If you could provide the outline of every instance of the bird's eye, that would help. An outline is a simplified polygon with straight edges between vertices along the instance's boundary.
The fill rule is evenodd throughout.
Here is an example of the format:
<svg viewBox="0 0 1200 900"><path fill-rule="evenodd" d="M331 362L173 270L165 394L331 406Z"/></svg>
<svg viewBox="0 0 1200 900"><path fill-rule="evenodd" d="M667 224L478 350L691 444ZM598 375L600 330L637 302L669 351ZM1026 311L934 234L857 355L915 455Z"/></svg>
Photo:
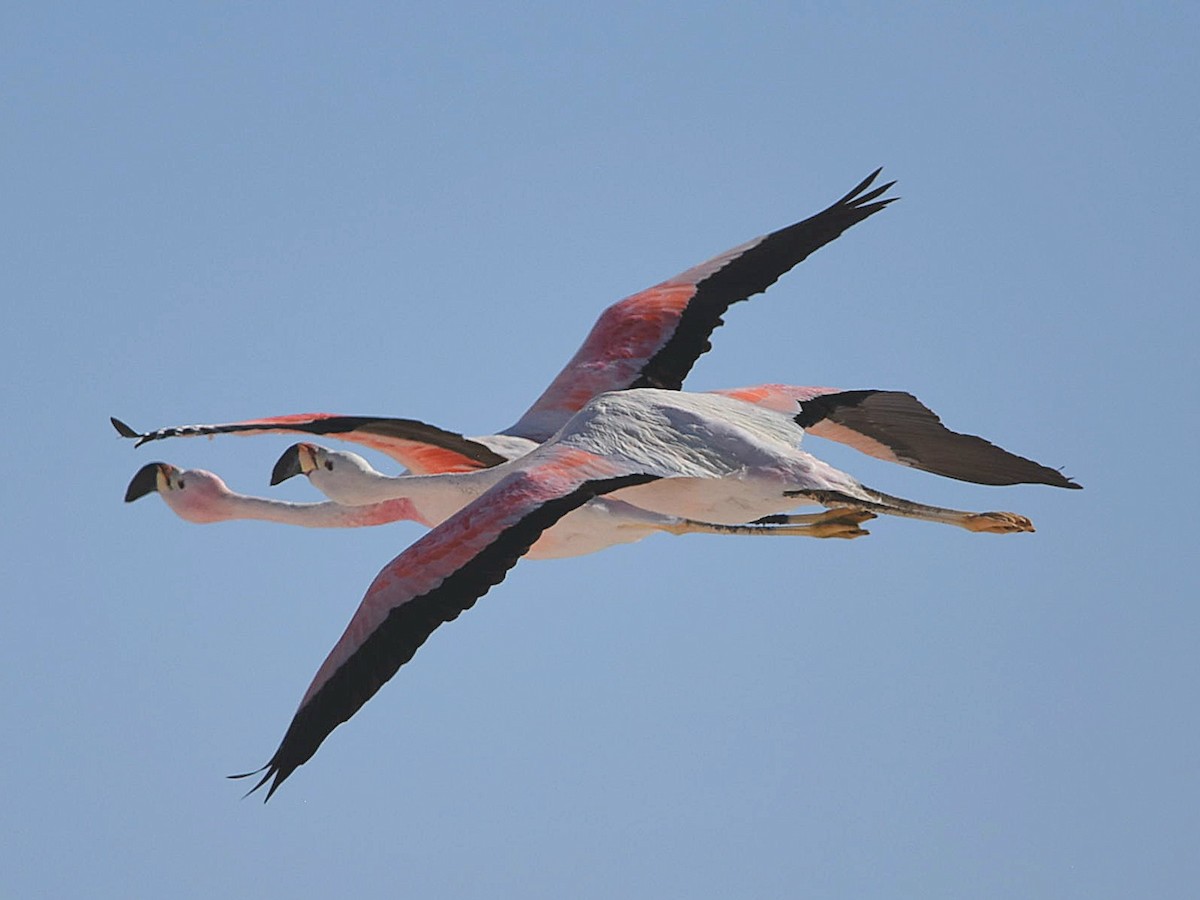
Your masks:
<svg viewBox="0 0 1200 900"><path fill-rule="evenodd" d="M325 468L330 471L332 471L334 467L332 460L326 460L324 463Z"/></svg>
<svg viewBox="0 0 1200 900"><path fill-rule="evenodd" d="M178 489L182 490L185 486L184 480L182 478L178 481L177 485Z"/></svg>

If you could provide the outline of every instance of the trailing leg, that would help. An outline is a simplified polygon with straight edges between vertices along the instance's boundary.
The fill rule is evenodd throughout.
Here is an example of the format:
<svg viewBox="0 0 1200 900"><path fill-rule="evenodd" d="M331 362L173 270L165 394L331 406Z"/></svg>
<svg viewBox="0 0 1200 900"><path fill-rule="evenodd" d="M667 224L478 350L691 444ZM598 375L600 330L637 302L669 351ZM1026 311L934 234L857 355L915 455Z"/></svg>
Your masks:
<svg viewBox="0 0 1200 900"><path fill-rule="evenodd" d="M800 536L816 538L838 538L849 539L864 536L870 533L859 527L860 523L876 517L873 512L859 508L854 509L840 508L819 514L790 516L769 516L749 524L735 525L708 523L687 519L679 519L673 524L657 526L662 530L674 534L707 533L712 534L762 536Z"/></svg>
<svg viewBox="0 0 1200 900"><path fill-rule="evenodd" d="M1010 512L987 512L975 513L922 504L889 495L864 486L859 486L866 499L835 491L809 490L786 491L785 496L805 498L829 507L840 508L848 507L869 510L878 514L905 517L957 526L973 532L1001 534L1036 531L1029 518Z"/></svg>

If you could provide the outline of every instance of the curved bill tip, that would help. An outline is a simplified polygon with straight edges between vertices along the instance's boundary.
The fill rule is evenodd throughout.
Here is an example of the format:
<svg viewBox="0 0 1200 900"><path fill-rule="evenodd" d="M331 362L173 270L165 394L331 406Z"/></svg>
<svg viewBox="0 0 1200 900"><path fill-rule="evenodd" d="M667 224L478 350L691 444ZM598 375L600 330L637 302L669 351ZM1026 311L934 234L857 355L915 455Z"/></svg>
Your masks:
<svg viewBox="0 0 1200 900"><path fill-rule="evenodd" d="M132 502L150 493L157 491L159 474L167 464L159 462L154 462L145 465L135 474L129 484L124 498L125 502Z"/></svg>
<svg viewBox="0 0 1200 900"><path fill-rule="evenodd" d="M300 456L302 444L298 443L289 447L276 462L272 470L270 484L274 486L295 476L304 474Z"/></svg>

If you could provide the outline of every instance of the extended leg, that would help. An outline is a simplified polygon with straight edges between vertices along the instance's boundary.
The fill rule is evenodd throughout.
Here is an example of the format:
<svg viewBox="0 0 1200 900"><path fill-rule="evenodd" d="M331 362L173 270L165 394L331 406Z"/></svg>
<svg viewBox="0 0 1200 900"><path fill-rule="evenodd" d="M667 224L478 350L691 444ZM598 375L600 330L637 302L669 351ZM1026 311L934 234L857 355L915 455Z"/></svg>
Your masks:
<svg viewBox="0 0 1200 900"><path fill-rule="evenodd" d="M705 533L731 535L775 536L801 536L817 538L840 538L849 539L867 535L869 532L859 527L860 523L876 517L873 512L860 508L846 508L842 507L819 514L790 516L769 516L770 523L762 520L750 524L734 525L708 523L687 519L680 519L669 525L660 525L661 530L674 534Z"/></svg>
<svg viewBox="0 0 1200 900"><path fill-rule="evenodd" d="M989 512L975 513L926 505L896 497L862 486L862 491L869 499L865 500L850 495L832 491L810 490L788 491L784 495L791 497L802 497L833 508L849 507L868 510L880 514L912 518L957 526L973 532L990 533L1011 533L1036 531L1029 518L1010 512Z"/></svg>
<svg viewBox="0 0 1200 900"><path fill-rule="evenodd" d="M819 513L801 514L773 514L761 517L752 521L748 525L789 525L839 523L864 511L864 507L853 509L842 504ZM861 518L854 518L855 523L865 520ZM867 518L875 518L874 513Z"/></svg>

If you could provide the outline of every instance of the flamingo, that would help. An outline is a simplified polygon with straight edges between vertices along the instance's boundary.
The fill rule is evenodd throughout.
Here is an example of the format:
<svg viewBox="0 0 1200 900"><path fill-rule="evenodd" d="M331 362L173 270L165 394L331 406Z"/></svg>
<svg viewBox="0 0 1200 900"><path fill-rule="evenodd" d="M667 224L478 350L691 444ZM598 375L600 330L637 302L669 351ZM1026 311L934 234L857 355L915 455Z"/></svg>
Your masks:
<svg viewBox="0 0 1200 900"><path fill-rule="evenodd" d="M678 390L697 359L711 347L709 339L730 306L765 290L787 272L849 228L886 207L897 198L880 199L896 182L870 188L882 170L877 169L831 206L809 218L747 242L606 308L577 352L517 422L497 434L470 438L417 420L321 413L287 415L219 424L172 426L141 434L116 417L110 420L120 435L141 444L170 437L228 434L301 433L313 436L330 436L375 449L392 457L412 473L464 472L497 465L520 456L547 439L592 397L606 391L645 387Z"/></svg>
<svg viewBox="0 0 1200 900"><path fill-rule="evenodd" d="M800 421L807 432L855 447L868 455L949 477L981 484L1043 483L1060 487L1078 487L1058 471L1004 450L981 438L948 430L935 413L909 393L894 391L844 391L832 388L766 384L711 392L787 414L802 409ZM329 499L349 507L404 500L356 518L331 506L320 511L266 499L231 495L216 476L197 469L190 481L205 485L205 492L171 490L169 476L158 490L175 513L190 521L215 521L225 518L261 518L313 527L327 522L333 527L382 524L406 518L433 527L479 494L481 480L465 490L451 480L416 475L384 476L357 454L341 453L299 443L286 450L273 470L272 485L302 472ZM713 522L658 515L616 501L602 500L573 515L538 541L530 558L554 558L586 554L617 544L638 541L656 532L761 535L801 534L816 537L850 538L864 534L846 512L832 517L775 514L761 521ZM1010 524L962 512L954 523L971 530L1007 533ZM394 433L393 423L407 420L375 419L372 434ZM138 473L147 480L154 463ZM125 499L135 499L149 491L149 479L143 491ZM221 486L206 486L214 478Z"/></svg>
<svg viewBox="0 0 1200 900"><path fill-rule="evenodd" d="M873 426L880 436L891 439L890 447L839 424L826 432L864 448L874 455L963 480L987 484L1040 483L1069 488L1080 487L1058 471L1012 454L978 437L949 431L935 414L908 393L877 391L845 391L815 395L810 403L801 403L794 421L809 431L828 420L854 422L854 415L868 415L875 406L892 416L890 431ZM428 526L440 524L502 477L503 467L491 470L490 478L485 472L384 476L358 454L331 450L304 441L287 448L272 472L273 485L301 473L329 499L351 506L391 499L409 500L414 519ZM657 530L685 533L694 531L758 534L757 525L791 526L833 521L824 518L788 515L751 506L731 511L697 510L696 515L713 520L702 524L686 518L687 531L677 521L656 522L655 514L612 499L596 499L550 528L536 543L530 558L547 558L588 554L615 544L640 540ZM948 523L971 531L993 533L1033 530L1029 522L1004 513L974 513L930 507L875 492L875 501L890 508L891 514L906 515ZM717 396L783 413L792 413L798 404L784 402L790 393L812 393L813 389L766 385L712 393ZM800 497L791 503L819 502L819 498ZM818 536L856 536L838 533Z"/></svg>
<svg viewBox="0 0 1200 900"><path fill-rule="evenodd" d="M660 514L614 498L596 497L563 517L541 534L527 555L531 559L548 559L587 555L615 545L637 542L659 531L677 535L696 533L756 536L796 535L823 538L856 538L870 533L856 526L876 516L862 506L862 499L824 497L833 508L818 514L764 513L750 523L746 518L763 512L755 505L747 505L744 515L733 508L705 512L737 521L702 522L690 518ZM421 523L435 527L487 491L507 473L505 466L470 473L388 476L378 472L360 455L303 442L289 446L275 467L277 482L303 473L319 491L352 509L360 502L373 506L390 499L409 501L413 511L421 511ZM874 500L892 514L942 522L980 533L1008 533L1035 530L1027 518L1010 513L976 513L926 506L873 491ZM821 498L797 494L786 506L824 502Z"/></svg>
<svg viewBox="0 0 1200 900"><path fill-rule="evenodd" d="M398 496L348 505L330 500L314 503L300 503L252 496L231 491L219 476L203 469L182 470L165 462L152 462L139 469L128 486L124 499L129 503L156 491L175 514L189 522L203 524L234 520L258 520L315 528L375 526L408 519L430 524L419 512L410 497ZM540 559L585 555L616 544L638 541L658 531L678 535L694 533L760 536L805 536L817 538L853 538L869 534L857 525L876 516L863 510L839 509L813 515L778 516L768 524L716 524L651 513L616 500L597 498L539 539L528 555ZM295 456L305 472L333 467L333 459L338 459L337 474L329 473L328 485L344 484L349 492L360 472L371 467L358 455L331 451L308 444L297 444L285 454L289 461ZM478 495L487 487L481 482L469 486ZM406 476L418 480L443 476Z"/></svg>
<svg viewBox="0 0 1200 900"><path fill-rule="evenodd" d="M993 485L1037 483L1069 488L1077 486L1059 471L1006 451L982 438L946 429L937 415L909 392L874 390L848 391L832 388L766 384L748 387L718 390L711 393L787 414L802 412L800 422L807 433L848 445L874 457L963 481ZM326 451L320 469L331 469L339 458L350 471L342 479L325 472L304 470L314 485L331 499L352 505L405 495L405 485L412 485L418 520L427 525L437 524L460 506L453 496L437 498L436 490L448 490L452 480L415 479L413 475L385 476L373 469L360 455ZM300 473L296 448L313 445L297 444L284 453L273 470L272 485Z"/></svg>
<svg viewBox="0 0 1200 900"><path fill-rule="evenodd" d="M272 470L273 485L302 474L330 500L351 506L401 498L409 501L416 520L430 527L440 524L505 476L506 466L472 472L389 476L376 471L361 455L302 442L287 448ZM1055 470L1014 455L978 437L950 431L911 395L896 392L904 405L914 403L934 418L917 417L919 427L908 431L911 446L932 436L934 462L942 457L953 462L954 477L963 478L966 471L961 457L973 457L973 479L986 484L1009 483L1020 474L1026 481L1076 489L1080 486ZM542 535L530 556L545 558L587 554L617 543L639 540L652 533L655 514L610 498L598 498L568 515ZM807 502L839 507L845 505L954 525L978 533L1006 533L1035 530L1026 518L1009 513L974 513L918 504L860 486L871 498L861 493L852 498L793 493L786 509ZM829 521L828 514L808 516L782 515L774 495L763 508L753 493L729 505L712 506L706 496L709 485L700 485L691 515L710 518L712 522L692 523L710 532L723 528L789 525ZM850 391L823 395L818 410L804 407L790 419L803 427L820 415L836 415L839 409L858 409L864 394L873 397L893 392ZM792 413L771 403L749 403L738 396L753 389L708 394L738 405L750 405L777 412Z"/></svg>
<svg viewBox="0 0 1200 900"><path fill-rule="evenodd" d="M426 476L462 487L478 483L474 498L385 566L372 582L352 619L308 686L278 748L264 767L238 778L264 773L249 793L268 785L267 800L299 766L310 760L329 733L356 713L413 655L438 626L457 617L500 581L548 528L594 498L606 495L664 515L742 521L783 511L803 500L957 525L964 515L978 515L1016 531L1033 530L1027 519L1012 513L967 514L905 501L877 492L798 448L805 412L793 416L723 395L644 389L602 394L592 399L551 439L519 459L483 471Z"/></svg>
<svg viewBox="0 0 1200 900"><path fill-rule="evenodd" d="M164 463L147 464L134 478L125 497L128 502L157 489L177 516L198 523L246 517L314 527L369 526L404 519L434 527L488 488L489 479L407 475L386 477L360 456L301 443L287 449L273 470L272 484L302 473L334 504L297 504L232 493L217 476L199 469L183 473ZM1074 488L1075 484L1055 470L1007 452L978 437L952 432L910 393L885 391L849 391L773 384L718 391L714 394L794 415L808 432L824 434L879 457L952 477L988 484L1030 482ZM744 524L745 520L710 522L656 514L613 499L596 499L557 524L535 543L530 558L557 558L593 553L612 545L638 541L656 532L779 535L850 538L867 533L855 527L871 515L846 510L815 515L772 515L764 521ZM943 520L974 531L1005 533L1015 530L1009 520L956 511L953 518ZM362 506L360 516L350 511Z"/></svg>

